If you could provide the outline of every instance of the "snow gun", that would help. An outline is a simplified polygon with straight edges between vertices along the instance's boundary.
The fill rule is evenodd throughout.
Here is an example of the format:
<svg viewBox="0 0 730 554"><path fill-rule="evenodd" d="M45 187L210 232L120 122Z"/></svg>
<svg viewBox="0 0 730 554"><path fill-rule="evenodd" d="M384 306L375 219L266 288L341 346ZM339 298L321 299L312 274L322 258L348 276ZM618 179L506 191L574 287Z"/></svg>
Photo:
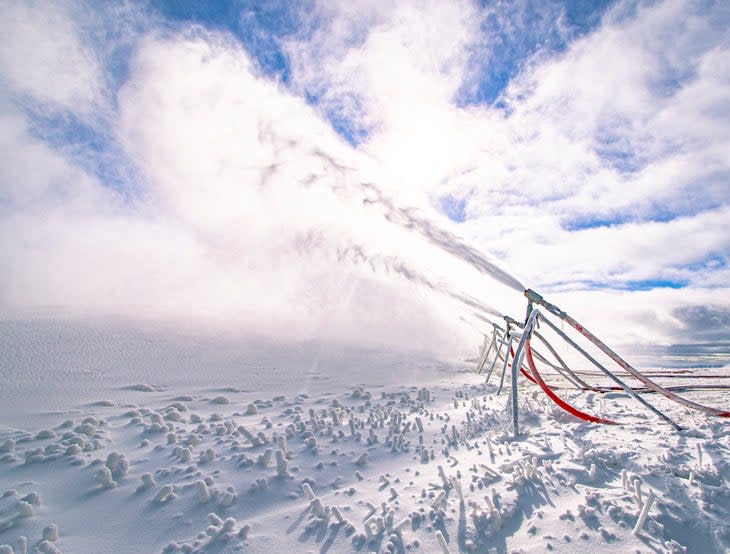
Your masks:
<svg viewBox="0 0 730 554"><path fill-rule="evenodd" d="M552 368L579 390L602 392L622 390L646 408L678 430L682 430L681 426L642 397L638 392L654 392L686 407L715 417L730 417L729 411L703 405L688 399L657 383L638 370L566 312L550 302L532 289L526 289L523 294L528 299L526 318L523 323L508 316L504 316L506 328L494 324L493 339L480 358L477 370L481 372L491 349L496 346L495 357L486 378L487 383L497 362L501 359L504 363L497 395L501 392L507 367L511 357L511 406L514 436L519 436L517 378L520 373L531 382L539 386L550 399L561 408L581 420L603 424L615 424L615 421L595 416L582 411L562 400L551 386L544 382L534 359ZM559 336L613 382L617 386L601 387L589 385L571 370L544 336L536 330L543 321ZM600 350L631 376L643 384L641 388L632 387L618 377L572 339L558 326L542 314L541 309L572 327ZM551 363L546 356L534 350L530 342L533 335L546 347L558 364ZM514 340L519 340L516 350L511 349ZM502 349L505 345L506 349L503 357Z"/></svg>

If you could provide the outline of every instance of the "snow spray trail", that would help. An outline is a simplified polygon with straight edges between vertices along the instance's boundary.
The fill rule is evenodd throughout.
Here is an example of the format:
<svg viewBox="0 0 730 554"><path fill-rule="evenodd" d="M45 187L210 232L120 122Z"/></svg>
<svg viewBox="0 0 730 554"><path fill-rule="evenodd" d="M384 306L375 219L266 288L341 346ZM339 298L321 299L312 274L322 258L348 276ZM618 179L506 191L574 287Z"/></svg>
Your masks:
<svg viewBox="0 0 730 554"><path fill-rule="evenodd" d="M543 306L550 312L566 322L587 338L628 373L641 382L649 389L689 408L711 415L722 417L730 417L730 412L707 406L689 400L657 384L635 369L590 332L564 312L546 301L539 295L524 285L516 278L500 268L479 251L467 245L456 236L436 226L428 220L413 215L412 210L397 207L375 184L361 182L360 186L371 195L362 200L364 205L375 204L385 209L385 218L407 230L414 230L436 246L503 284L525 295L531 303L534 302ZM522 371L523 375L534 382L539 379L533 374L534 380L527 372ZM595 422L607 423L599 418Z"/></svg>
<svg viewBox="0 0 730 554"><path fill-rule="evenodd" d="M392 199L386 196L376 184L359 181L358 185L364 196L362 200L363 205L374 205L384 209L384 218L408 231L416 232L433 245L463 261L481 273L485 274L521 294L528 288L515 277L499 267L483 253L465 243L455 235L438 227L427 219L414 215L415 210L396 206ZM311 153L343 176L353 170L338 162L331 156L319 150L315 150ZM331 190L336 193L340 193L348 185L341 183L336 186L332 186ZM303 184L307 186L313 182L311 178Z"/></svg>
<svg viewBox="0 0 730 554"><path fill-rule="evenodd" d="M415 230L432 244L468 264L482 273L488 275L499 282L521 293L525 291L527 287L516 278L499 267L478 250L466 244L456 236L438 227L426 219L415 216L410 210L395 206L392 200L384 196L381 190L375 185L368 183L360 183L363 189L373 194L363 200L364 204L377 204L385 209L385 218L390 221L408 230Z"/></svg>
<svg viewBox="0 0 730 554"><path fill-rule="evenodd" d="M448 297L464 305L500 318L502 314L495 308L464 293L442 282L436 282L410 267L397 257L368 254L364 246L352 244L346 247L337 249L338 262L347 261L356 265L362 263L368 264L374 272L384 271L396 273L412 283L425 287L433 291Z"/></svg>

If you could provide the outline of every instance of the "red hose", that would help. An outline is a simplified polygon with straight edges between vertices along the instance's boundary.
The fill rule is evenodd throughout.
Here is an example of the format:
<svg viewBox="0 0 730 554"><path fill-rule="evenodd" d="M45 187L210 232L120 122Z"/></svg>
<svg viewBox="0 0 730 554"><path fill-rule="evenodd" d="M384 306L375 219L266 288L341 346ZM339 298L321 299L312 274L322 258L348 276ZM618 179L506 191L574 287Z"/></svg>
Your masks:
<svg viewBox="0 0 730 554"><path fill-rule="evenodd" d="M570 405L557 396L551 388L544 382L539 373L533 359L532 351L530 345L529 337L525 342L526 359L531 370L534 380L551 400L564 410L574 416L582 420L596 423L607 424L617 424L614 421L593 416L581 411Z"/></svg>
<svg viewBox="0 0 730 554"><path fill-rule="evenodd" d="M520 371L524 377L525 377L532 382L532 383L537 384L537 381L528 373L522 368L520 368Z"/></svg>

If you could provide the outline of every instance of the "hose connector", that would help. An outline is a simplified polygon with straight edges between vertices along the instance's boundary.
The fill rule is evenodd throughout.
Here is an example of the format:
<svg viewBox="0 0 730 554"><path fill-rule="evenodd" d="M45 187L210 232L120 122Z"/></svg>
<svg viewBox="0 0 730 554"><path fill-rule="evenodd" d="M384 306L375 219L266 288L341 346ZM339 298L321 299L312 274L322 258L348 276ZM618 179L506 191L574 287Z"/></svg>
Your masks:
<svg viewBox="0 0 730 554"><path fill-rule="evenodd" d="M524 293L525 297L530 301L542 306L550 313L561 319L563 319L568 315L563 311L556 306L548 302L539 294L531 289L527 289Z"/></svg>

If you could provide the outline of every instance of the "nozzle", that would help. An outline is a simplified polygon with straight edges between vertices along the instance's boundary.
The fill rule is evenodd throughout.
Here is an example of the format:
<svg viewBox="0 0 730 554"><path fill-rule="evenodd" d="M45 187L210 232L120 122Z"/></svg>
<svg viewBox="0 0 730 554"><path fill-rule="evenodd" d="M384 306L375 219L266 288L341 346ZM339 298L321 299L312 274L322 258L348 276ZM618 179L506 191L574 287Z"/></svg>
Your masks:
<svg viewBox="0 0 730 554"><path fill-rule="evenodd" d="M509 316L505 315L504 318L507 323L513 325L520 327L524 325L522 322L520 322Z"/></svg>
<svg viewBox="0 0 730 554"><path fill-rule="evenodd" d="M524 293L525 297L529 300L538 304L543 304L544 301L543 297L531 289L527 289Z"/></svg>

